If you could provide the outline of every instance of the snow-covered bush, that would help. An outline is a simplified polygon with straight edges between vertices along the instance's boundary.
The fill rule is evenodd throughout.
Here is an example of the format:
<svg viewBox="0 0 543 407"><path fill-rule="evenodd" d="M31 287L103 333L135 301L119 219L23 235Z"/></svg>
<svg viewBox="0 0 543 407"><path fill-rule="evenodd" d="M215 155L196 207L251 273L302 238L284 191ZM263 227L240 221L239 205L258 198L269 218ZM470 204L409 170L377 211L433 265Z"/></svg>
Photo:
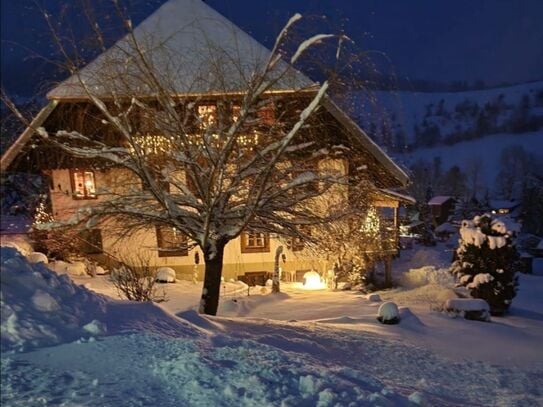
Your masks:
<svg viewBox="0 0 543 407"><path fill-rule="evenodd" d="M175 283L176 279L176 275L174 270L172 268L168 267L159 267L157 271L156 278L155 280L160 283Z"/></svg>
<svg viewBox="0 0 543 407"><path fill-rule="evenodd" d="M486 301L482 299L476 299L456 298L454 299L450 299L446 301L443 308L450 315L457 316L461 316L468 320L490 321L490 307Z"/></svg>
<svg viewBox="0 0 543 407"><path fill-rule="evenodd" d="M400 315L399 310L397 306L394 302L388 302L382 303L378 310L378 315L377 317L378 321L384 324L398 324L400 321Z"/></svg>
<svg viewBox="0 0 543 407"><path fill-rule="evenodd" d="M124 259L119 267L113 270L110 277L113 284L120 295L131 301L151 301L160 302L166 300L164 290L160 293L157 292L155 284L157 280L157 272L151 264L150 259L140 254L136 254L129 258Z"/></svg>
<svg viewBox="0 0 543 407"><path fill-rule="evenodd" d="M477 216L471 221L464 220L460 232L459 247L456 252L457 258L452 264L451 271L456 276L459 286L463 286L468 289L472 297L484 299L490 305L490 314L495 315L503 315L507 310L516 294L518 284L516 274L519 256L512 239L513 232L509 231L504 223L488 214Z"/></svg>

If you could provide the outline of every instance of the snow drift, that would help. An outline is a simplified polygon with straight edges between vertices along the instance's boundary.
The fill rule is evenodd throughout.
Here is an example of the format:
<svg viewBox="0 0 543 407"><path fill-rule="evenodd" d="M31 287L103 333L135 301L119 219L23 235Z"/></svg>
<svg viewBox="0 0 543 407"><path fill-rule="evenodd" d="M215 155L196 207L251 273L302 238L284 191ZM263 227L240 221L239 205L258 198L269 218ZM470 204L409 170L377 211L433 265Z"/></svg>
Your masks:
<svg viewBox="0 0 543 407"><path fill-rule="evenodd" d="M124 331L147 329L172 336L193 336L198 333L198 329L172 317L153 304L138 304L112 300L73 283L67 275L59 275L49 269L42 263L31 263L13 248L1 247L1 288L0 295L1 317L1 343L2 351L21 351L75 341L109 333L113 334Z"/></svg>

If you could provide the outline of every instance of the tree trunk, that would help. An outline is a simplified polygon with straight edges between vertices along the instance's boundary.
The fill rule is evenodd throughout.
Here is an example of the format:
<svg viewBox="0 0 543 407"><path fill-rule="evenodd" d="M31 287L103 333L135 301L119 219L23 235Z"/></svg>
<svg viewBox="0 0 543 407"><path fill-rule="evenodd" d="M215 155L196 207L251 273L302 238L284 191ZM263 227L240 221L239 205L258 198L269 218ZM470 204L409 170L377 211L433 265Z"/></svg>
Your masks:
<svg viewBox="0 0 543 407"><path fill-rule="evenodd" d="M225 243L217 242L214 246L210 245L204 249L205 270L204 283L200 304L199 312L209 315L216 315L219 303L224 250Z"/></svg>
<svg viewBox="0 0 543 407"><path fill-rule="evenodd" d="M283 250L283 246L278 246L276 250L275 256L274 271L272 281L272 293L279 293L280 291L280 285L279 260Z"/></svg>
<svg viewBox="0 0 543 407"><path fill-rule="evenodd" d="M387 256L384 261L385 273L385 287L388 288L392 287L392 260L391 256Z"/></svg>

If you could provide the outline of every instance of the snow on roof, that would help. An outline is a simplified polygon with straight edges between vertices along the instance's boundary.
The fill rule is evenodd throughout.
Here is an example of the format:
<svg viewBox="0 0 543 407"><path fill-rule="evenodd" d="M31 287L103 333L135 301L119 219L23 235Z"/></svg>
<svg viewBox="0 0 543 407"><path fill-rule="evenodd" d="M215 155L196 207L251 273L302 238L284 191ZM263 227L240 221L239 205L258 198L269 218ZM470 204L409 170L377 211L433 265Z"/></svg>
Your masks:
<svg viewBox="0 0 543 407"><path fill-rule="evenodd" d="M417 200L409 195L405 194L389 189L380 189L380 191L384 193L386 195L396 198L405 203L408 203L415 204Z"/></svg>
<svg viewBox="0 0 543 407"><path fill-rule="evenodd" d="M262 67L270 55L270 51L234 24L201 0L169 0L134 29L133 33L138 47L142 47L148 60L154 65L153 70L159 74L164 86L174 94L228 93L242 91L256 70ZM152 91L141 81L141 72L133 59L137 51L131 36L127 35L81 70L80 75L89 89L98 96L110 95L114 90L118 95L131 94L149 95ZM274 90L290 90L309 87L315 85L310 79L295 69L281 62L278 70L287 70L287 74L275 85ZM49 99L70 98L86 98L87 94L81 85L77 76L72 76L47 94Z"/></svg>
<svg viewBox="0 0 543 407"><path fill-rule="evenodd" d="M434 196L428 203L428 205L440 205L446 202L451 199L455 199L450 196Z"/></svg>

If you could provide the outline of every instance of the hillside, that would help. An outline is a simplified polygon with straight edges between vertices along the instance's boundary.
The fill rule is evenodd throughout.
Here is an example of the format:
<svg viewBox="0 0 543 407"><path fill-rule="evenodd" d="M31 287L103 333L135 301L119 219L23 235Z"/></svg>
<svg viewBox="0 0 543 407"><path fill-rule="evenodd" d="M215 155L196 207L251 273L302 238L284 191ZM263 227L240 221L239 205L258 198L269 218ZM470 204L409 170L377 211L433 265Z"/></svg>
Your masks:
<svg viewBox="0 0 543 407"><path fill-rule="evenodd" d="M353 94L347 102L361 125L375 141L400 163L410 170L415 185L414 192L420 200L429 188L435 193L458 194L487 194L508 198L518 195L518 188L527 173L543 174L543 82L533 82L507 87L475 91L439 93L377 91L369 97L361 93ZM455 189L450 186L453 179L459 180L462 185ZM456 166L461 172L456 172L450 170Z"/></svg>

